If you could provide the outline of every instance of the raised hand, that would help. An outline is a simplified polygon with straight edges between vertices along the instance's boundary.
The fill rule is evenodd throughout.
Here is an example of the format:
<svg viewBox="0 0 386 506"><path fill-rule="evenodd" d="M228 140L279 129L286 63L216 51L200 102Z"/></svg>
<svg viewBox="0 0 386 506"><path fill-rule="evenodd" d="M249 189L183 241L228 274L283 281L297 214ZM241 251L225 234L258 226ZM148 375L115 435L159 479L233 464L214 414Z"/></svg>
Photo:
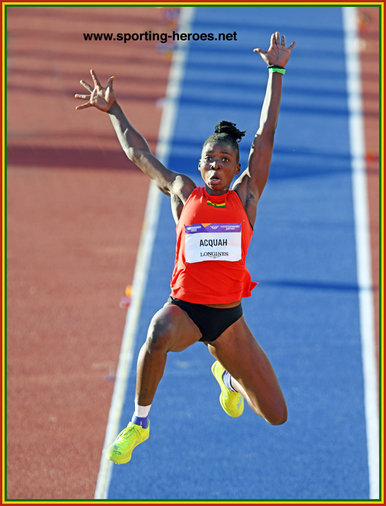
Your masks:
<svg viewBox="0 0 386 506"><path fill-rule="evenodd" d="M280 36L279 32L276 32L271 35L270 46L267 52L259 48L254 49L254 52L258 52L263 60L268 65L277 65L283 67L285 67L289 59L292 50L296 43L297 42L293 42L287 49L286 44L286 40L284 35Z"/></svg>
<svg viewBox="0 0 386 506"><path fill-rule="evenodd" d="M98 78L93 70L90 70L91 77L93 82L94 88L83 80L79 81L89 92L89 94L75 94L74 97L78 99L87 100L87 102L76 107L76 110L79 110L91 107L95 107L101 111L108 112L113 104L116 102L116 97L113 88L113 84L114 76L109 77L105 88L103 88Z"/></svg>

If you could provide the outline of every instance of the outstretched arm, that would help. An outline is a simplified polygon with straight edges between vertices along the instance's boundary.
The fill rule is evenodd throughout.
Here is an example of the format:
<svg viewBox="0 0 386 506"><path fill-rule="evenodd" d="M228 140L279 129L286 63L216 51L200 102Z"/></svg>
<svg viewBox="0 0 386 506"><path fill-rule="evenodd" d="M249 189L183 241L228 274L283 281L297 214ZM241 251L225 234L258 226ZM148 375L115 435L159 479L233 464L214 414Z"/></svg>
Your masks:
<svg viewBox="0 0 386 506"><path fill-rule="evenodd" d="M93 107L108 113L120 144L127 157L148 176L152 179L161 191L169 196L174 195L181 199L184 204L185 194L188 197L195 185L187 176L177 173L166 168L152 153L145 138L134 128L128 120L117 102L115 92L113 86L114 76L110 77L107 81L106 87L104 88L93 70L90 71L93 83L93 87L84 81L80 81L83 86L88 90L89 94L75 94L75 98L86 100L88 101L76 107L77 110Z"/></svg>
<svg viewBox="0 0 386 506"><path fill-rule="evenodd" d="M260 116L259 127L255 135L251 148L249 156L248 168L244 171L235 183L234 188L239 194L252 224L254 223L256 215L256 206L264 188L268 178L274 143L274 137L278 119L281 99L282 83L283 74L279 72L270 72L268 74L268 78L266 90ZM268 66L285 67L289 59L291 51L295 45L294 41L287 49L286 44L285 37L277 32L271 35L270 47L267 52L259 48L253 50L259 54Z"/></svg>

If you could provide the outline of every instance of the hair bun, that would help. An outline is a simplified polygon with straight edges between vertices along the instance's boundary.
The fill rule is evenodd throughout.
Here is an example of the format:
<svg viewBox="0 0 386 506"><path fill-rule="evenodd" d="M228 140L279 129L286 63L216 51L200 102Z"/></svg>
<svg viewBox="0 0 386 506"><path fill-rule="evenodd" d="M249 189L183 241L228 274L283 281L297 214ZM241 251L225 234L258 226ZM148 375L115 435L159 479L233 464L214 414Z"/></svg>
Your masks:
<svg viewBox="0 0 386 506"><path fill-rule="evenodd" d="M228 121L223 120L216 125L214 133L217 134L226 134L228 135L235 140L235 141L240 142L241 138L244 136L246 131L240 131L236 126L236 124Z"/></svg>

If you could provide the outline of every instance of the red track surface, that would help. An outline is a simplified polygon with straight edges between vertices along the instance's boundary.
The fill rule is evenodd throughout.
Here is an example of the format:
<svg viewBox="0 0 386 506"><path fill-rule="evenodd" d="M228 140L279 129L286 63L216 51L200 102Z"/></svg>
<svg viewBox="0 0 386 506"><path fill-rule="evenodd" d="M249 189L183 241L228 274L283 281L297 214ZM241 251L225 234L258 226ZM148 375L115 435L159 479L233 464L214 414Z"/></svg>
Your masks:
<svg viewBox="0 0 386 506"><path fill-rule="evenodd" d="M366 155L366 163L367 171L370 231L371 237L372 267L372 274L374 287L374 315L376 334L377 351L378 353L379 331L379 211L379 116L380 111L379 94L379 23L378 8L360 7L358 11L358 30L361 42L362 100L363 98Z"/></svg>
<svg viewBox="0 0 386 506"><path fill-rule="evenodd" d="M81 78L89 81L89 69L93 67L103 81L114 72L116 76L116 91L129 118L155 148L162 109L156 103L165 96L170 60L167 53L161 54L156 42L124 44L117 42L84 42L82 32L162 32L171 29L162 8L103 8L17 7L8 9L8 118L7 237L8 241L7 426L7 498L12 499L93 498L113 387L112 377L116 368L126 313L118 306L126 285L131 283L148 190L148 181L122 154L107 116L95 110L75 111L74 92L86 92L79 82Z"/></svg>
<svg viewBox="0 0 386 506"><path fill-rule="evenodd" d="M83 91L78 79L88 79L88 69L93 67L103 81L114 72L117 94L130 119L155 148L161 111L156 102L165 95L169 66L168 53L161 54L157 43L84 42L82 32L161 32L171 29L163 8L58 7L8 8L8 97L7 248L7 480L6 495L8 499L88 499L93 497L113 387L112 376L116 368L126 312L118 307L126 285L131 283L148 189L148 180L129 164L121 152L107 116L94 110L75 112L73 93ZM378 22L372 9L361 8L360 33L362 39L363 91L364 96L374 278L378 286L378 78ZM378 291L374 296L378 323Z"/></svg>

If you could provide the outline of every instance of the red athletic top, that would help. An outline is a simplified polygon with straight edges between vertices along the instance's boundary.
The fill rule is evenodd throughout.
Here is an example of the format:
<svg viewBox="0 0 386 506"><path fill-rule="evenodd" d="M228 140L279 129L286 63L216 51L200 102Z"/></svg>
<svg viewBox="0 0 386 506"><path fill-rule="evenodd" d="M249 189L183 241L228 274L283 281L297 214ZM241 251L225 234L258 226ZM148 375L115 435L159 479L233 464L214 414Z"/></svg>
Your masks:
<svg viewBox="0 0 386 506"><path fill-rule="evenodd" d="M245 265L246 256L253 231L239 197L236 192L232 190L221 196L212 196L207 193L204 187L197 187L190 195L183 209L176 229L177 237L175 265L171 282L172 296L188 302L203 304L222 304L234 302L251 295L251 290L258 284L251 281L251 277Z"/></svg>

